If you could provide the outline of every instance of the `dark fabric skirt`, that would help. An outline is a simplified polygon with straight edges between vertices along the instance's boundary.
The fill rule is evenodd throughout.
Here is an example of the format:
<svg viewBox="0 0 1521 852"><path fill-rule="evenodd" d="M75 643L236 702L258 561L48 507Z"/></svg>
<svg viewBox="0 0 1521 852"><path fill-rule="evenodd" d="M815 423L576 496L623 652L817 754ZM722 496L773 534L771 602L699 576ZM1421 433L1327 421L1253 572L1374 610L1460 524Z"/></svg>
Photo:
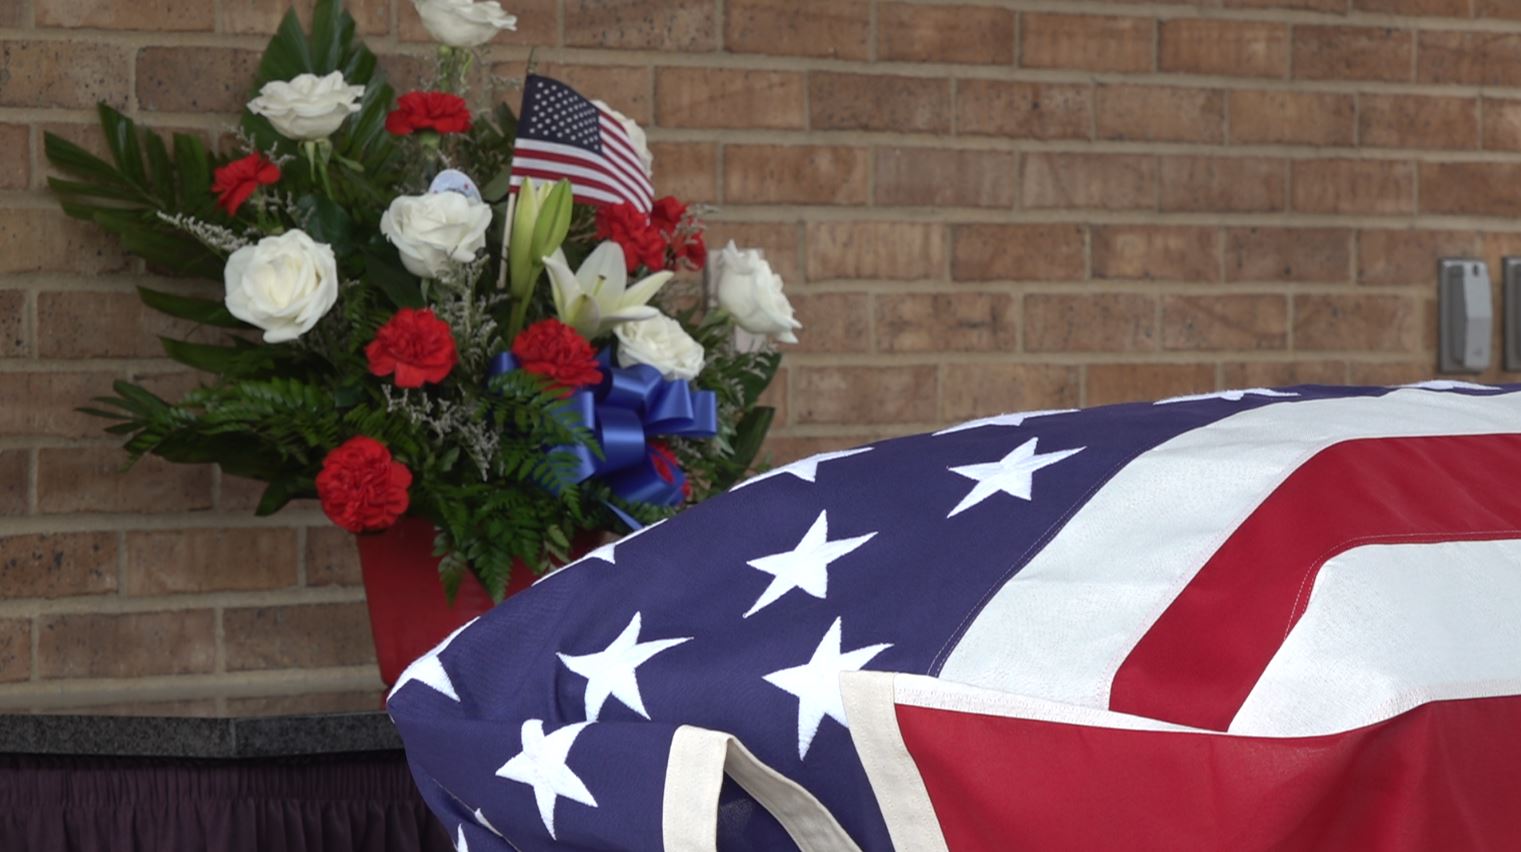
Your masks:
<svg viewBox="0 0 1521 852"><path fill-rule="evenodd" d="M7 852L337 852L452 852L454 846L420 799L401 752L250 761L22 756L0 756L0 850Z"/></svg>

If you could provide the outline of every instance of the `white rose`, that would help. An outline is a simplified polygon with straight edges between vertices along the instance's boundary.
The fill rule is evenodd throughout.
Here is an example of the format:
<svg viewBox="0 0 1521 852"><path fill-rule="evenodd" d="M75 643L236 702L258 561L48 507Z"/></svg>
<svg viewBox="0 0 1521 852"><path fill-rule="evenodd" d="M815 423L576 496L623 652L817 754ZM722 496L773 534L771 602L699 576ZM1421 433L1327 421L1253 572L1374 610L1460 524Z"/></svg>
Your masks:
<svg viewBox="0 0 1521 852"><path fill-rule="evenodd" d="M349 115L360 110L359 100L365 91L363 86L346 84L341 71L335 71L324 77L304 73L289 81L272 81L263 85L259 95L247 104L248 111L266 117L281 135L296 141L312 141L326 138L338 129Z"/></svg>
<svg viewBox="0 0 1521 852"><path fill-rule="evenodd" d="M414 0L414 4L426 29L434 39L448 46L458 48L473 48L489 42L500 30L516 30L516 17L505 12L495 0L476 2L469 0Z"/></svg>
<svg viewBox="0 0 1521 852"><path fill-rule="evenodd" d="M492 214L490 206L458 192L445 191L416 196L402 196L395 198L380 220L380 231L398 248L404 266L418 277L438 279L453 265L471 262L485 245Z"/></svg>
<svg viewBox="0 0 1521 852"><path fill-rule="evenodd" d="M635 148L635 152L639 157L647 176L652 176L653 156L649 148L646 134L638 124L628 117L600 100L592 100L593 104L611 114L619 121Z"/></svg>
<svg viewBox="0 0 1521 852"><path fill-rule="evenodd" d="M753 334L769 336L786 343L798 343L793 331L803 327L794 317L794 311L783 291L783 282L757 250L739 250L731 240L720 255L717 283L717 298L720 308L729 313L741 328Z"/></svg>
<svg viewBox="0 0 1521 852"><path fill-rule="evenodd" d="M265 343L278 343L294 340L312 328L334 306L338 293L338 275L335 257L330 246L316 242L301 230L291 230L279 236L265 237L256 244L239 249L228 259L224 271L226 289L225 304L232 315L264 330Z"/></svg>
<svg viewBox="0 0 1521 852"><path fill-rule="evenodd" d="M637 364L645 364L659 370L665 379L671 380L696 378L704 364L704 348L686 332L679 322L662 314L646 319L622 323L613 330L619 342L618 360L621 367L627 367Z"/></svg>

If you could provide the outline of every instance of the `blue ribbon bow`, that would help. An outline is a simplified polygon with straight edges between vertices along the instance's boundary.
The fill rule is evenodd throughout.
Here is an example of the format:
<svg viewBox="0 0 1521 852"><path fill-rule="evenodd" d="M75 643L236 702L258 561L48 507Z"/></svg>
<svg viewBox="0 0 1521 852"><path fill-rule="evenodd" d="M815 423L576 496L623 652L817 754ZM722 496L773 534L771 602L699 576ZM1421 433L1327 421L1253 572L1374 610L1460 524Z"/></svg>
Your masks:
<svg viewBox="0 0 1521 852"><path fill-rule="evenodd" d="M648 439L656 435L704 439L717 435L717 401L715 392L693 389L687 380L665 380L657 369L641 364L626 368L613 367L609 350L598 355L604 378L597 387L577 390L567 398L561 410L567 424L592 430L602 458L585 445L566 445L554 449L575 455L578 465L564 477L559 487L580 483L594 476L602 476L616 495L625 500L673 507L682 500L686 474L674 466L668 468L673 480L667 481L657 468ZM520 368L516 358L506 351L494 357L489 372L494 377ZM633 528L638 523L618 512Z"/></svg>

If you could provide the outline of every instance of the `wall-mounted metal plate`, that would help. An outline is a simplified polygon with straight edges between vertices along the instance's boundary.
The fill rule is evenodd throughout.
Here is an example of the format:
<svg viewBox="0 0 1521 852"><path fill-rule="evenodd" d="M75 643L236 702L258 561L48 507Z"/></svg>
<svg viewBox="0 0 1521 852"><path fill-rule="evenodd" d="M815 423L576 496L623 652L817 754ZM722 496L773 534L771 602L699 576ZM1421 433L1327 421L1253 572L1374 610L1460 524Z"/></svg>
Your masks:
<svg viewBox="0 0 1521 852"><path fill-rule="evenodd" d="M1477 373L1488 369L1491 359L1491 338L1494 319L1490 280L1487 265L1481 260L1466 258L1443 258L1439 266L1439 371L1446 373L1468 372Z"/></svg>
<svg viewBox="0 0 1521 852"><path fill-rule="evenodd" d="M1509 371L1521 371L1521 257L1506 257L1503 261L1503 297L1504 327L1504 368Z"/></svg>

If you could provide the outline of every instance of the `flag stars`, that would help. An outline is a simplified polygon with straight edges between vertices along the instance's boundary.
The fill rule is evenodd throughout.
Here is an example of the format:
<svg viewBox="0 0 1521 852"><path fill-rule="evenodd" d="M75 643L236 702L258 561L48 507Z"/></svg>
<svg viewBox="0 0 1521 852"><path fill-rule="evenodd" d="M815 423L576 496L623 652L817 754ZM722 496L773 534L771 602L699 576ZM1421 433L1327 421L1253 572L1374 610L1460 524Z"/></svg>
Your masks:
<svg viewBox="0 0 1521 852"><path fill-rule="evenodd" d="M771 581L743 617L747 618L796 588L816 598L825 599L827 594L829 565L858 549L876 536L877 532L829 541L827 511L822 511L793 550L765 556L749 561L748 565L773 576Z"/></svg>
<svg viewBox="0 0 1521 852"><path fill-rule="evenodd" d="M972 489L948 514L947 519L979 504L993 495L1002 493L1027 501L1032 499L1034 473L1084 451L1082 447L1045 454L1036 453L1038 438L1031 438L999 460L949 468L950 472L972 480L976 483Z"/></svg>
<svg viewBox="0 0 1521 852"><path fill-rule="evenodd" d="M521 725L522 750L495 772L497 776L530 786L543 823L551 838L556 840L555 809L558 798L564 798L594 808L598 807L597 802L580 778L567 766L568 755L577 738L590 724L585 722L565 726L545 735L542 719L529 719Z"/></svg>
<svg viewBox="0 0 1521 852"><path fill-rule="evenodd" d="M569 669L587 680L584 702L586 721L595 722L608 698L613 697L646 720L650 718L642 699L636 674L637 669L659 653L689 641L693 637L686 637L640 642L641 613L636 612L624 630L602 651L584 655L557 654L558 659Z"/></svg>
<svg viewBox="0 0 1521 852"><path fill-rule="evenodd" d="M818 645L807 663L767 674L764 680L798 699L798 747L800 760L805 759L824 717L829 717L848 728L839 681L840 673L858 671L884 650L893 646L889 643L877 644L842 653L842 619L837 617Z"/></svg>

